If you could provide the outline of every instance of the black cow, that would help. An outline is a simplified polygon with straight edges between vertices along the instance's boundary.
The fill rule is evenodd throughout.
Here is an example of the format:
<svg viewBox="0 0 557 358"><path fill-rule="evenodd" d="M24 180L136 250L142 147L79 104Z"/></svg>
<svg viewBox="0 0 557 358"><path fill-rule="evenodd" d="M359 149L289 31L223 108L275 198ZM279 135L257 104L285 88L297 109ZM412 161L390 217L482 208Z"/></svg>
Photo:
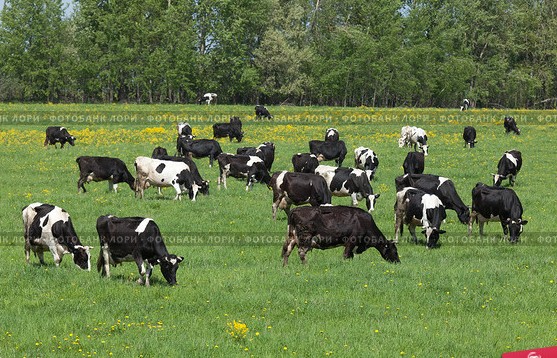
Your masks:
<svg viewBox="0 0 557 358"><path fill-rule="evenodd" d="M256 105L255 108L255 115L257 119L262 119L260 118L264 117L268 119L272 119L273 117L265 106L261 105Z"/></svg>
<svg viewBox="0 0 557 358"><path fill-rule="evenodd" d="M515 192L511 189L492 186L491 188L482 183L478 183L472 191L472 212L469 223L468 230L468 234L471 235L473 223L478 221L480 229L480 235L483 235L483 227L485 222L493 220L500 221L502 226L505 238L509 234L509 240L512 244L518 242L519 238L524 226L529 222L522 219L523 210L521 202Z"/></svg>
<svg viewBox="0 0 557 358"><path fill-rule="evenodd" d="M218 189L222 181L225 189L227 188L226 179L229 175L236 178L247 178L246 191L247 191L252 187L254 182L264 183L269 185L271 178L269 173L262 159L256 156L240 155L236 155L228 153L222 153L217 158L219 165Z"/></svg>
<svg viewBox="0 0 557 358"><path fill-rule="evenodd" d="M198 170L197 166L193 160L189 158L185 157L169 156L166 149L161 147L156 147L153 152L151 158L169 161L182 162L188 165L192 178L195 184L199 185L199 190L202 194L207 195L209 194L209 181L204 180Z"/></svg>
<svg viewBox="0 0 557 358"><path fill-rule="evenodd" d="M292 156L292 160L293 168L294 172L309 173L314 173L316 168L318 167L320 162L324 159L322 155L317 156L313 154L307 153L297 153Z"/></svg>
<svg viewBox="0 0 557 358"><path fill-rule="evenodd" d="M396 192L400 192L404 187L413 187L422 190L427 193L436 195L442 202L446 209L454 210L456 212L460 222L464 224L468 224L470 217L470 212L468 207L463 203L456 190L453 182L449 178L428 174L406 174L395 179Z"/></svg>
<svg viewBox="0 0 557 358"><path fill-rule="evenodd" d="M86 190L84 184L93 181L97 182L107 180L109 181L109 190L113 190L117 192L118 183L124 182L128 184L131 190L135 190L135 179L128 169L123 161L117 158L92 156L81 156L76 159L80 172L80 176L77 184L78 190L78 194L82 189L85 194Z"/></svg>
<svg viewBox="0 0 557 358"><path fill-rule="evenodd" d="M184 122L181 122L177 124L178 137L179 136L183 135L184 136L190 136L193 138L192 132L192 128L189 124Z"/></svg>
<svg viewBox="0 0 557 358"><path fill-rule="evenodd" d="M321 175L326 181L329 188L334 196L341 196L339 197L350 196L352 199L352 205L357 206L359 200L366 199L366 206L369 212L373 211L374 209L376 199L381 195L379 194L374 194L367 175L363 170L358 169L320 165L316 168L315 173Z"/></svg>
<svg viewBox="0 0 557 358"><path fill-rule="evenodd" d="M435 194L428 194L421 190L407 186L397 193L397 200L395 204L395 242L398 242L399 233L402 233L403 224L407 224L414 243L417 243L417 239L415 229L418 224L423 227L422 233L426 236L426 248L432 248L436 246L439 239L439 235L446 232L440 229L441 224L446 217L445 209L440 199Z"/></svg>
<svg viewBox="0 0 557 358"><path fill-rule="evenodd" d="M137 283L144 283L141 277L145 277L145 287L150 285L149 279L152 273L153 266L159 264L164 277L170 285L176 285L176 272L184 258L169 253L165 245L159 227L151 218L134 217L122 218L109 215L98 217L96 227L99 237L101 249L97 264L97 269L103 276L110 277L110 264L115 266L124 262L135 261L141 276Z"/></svg>
<svg viewBox="0 0 557 358"><path fill-rule="evenodd" d="M69 215L64 209L54 205L39 203L34 203L22 208L22 214L24 227L25 249L26 262L29 263L31 249L38 256L41 264L45 265L43 253L49 251L52 253L55 265L58 267L64 254L71 254L74 262L79 268L86 270L90 270L90 250L92 247L82 245L76 233Z"/></svg>
<svg viewBox="0 0 557 358"><path fill-rule="evenodd" d="M424 170L425 166L425 158L424 153L420 152L408 152L402 166L403 166L404 174L422 174Z"/></svg>
<svg viewBox="0 0 557 358"><path fill-rule="evenodd" d="M361 146L356 148L354 152L355 156L355 167L359 169L365 170L368 177L371 182L377 170L379 163L378 157L374 151L365 147Z"/></svg>
<svg viewBox="0 0 557 358"><path fill-rule="evenodd" d="M273 191L272 215L275 220L277 209L283 209L288 215L291 204L300 205L308 203L313 206L317 206L323 204L330 204L332 195L324 178L317 174L305 173L295 173L284 171L274 173L269 184Z"/></svg>
<svg viewBox="0 0 557 358"><path fill-rule="evenodd" d="M492 173L494 186L500 186L503 180L509 178L509 182L511 186L514 186L515 181L516 177L520 170L522 165L522 159L521 152L516 150L509 150L511 151L506 151L498 163L498 170L496 175Z"/></svg>
<svg viewBox="0 0 557 358"><path fill-rule="evenodd" d="M329 128L326 130L325 137L324 141L338 141L339 139L339 131L335 128Z"/></svg>
<svg viewBox="0 0 557 358"><path fill-rule="evenodd" d="M213 162L222 151L220 144L216 140L210 139L199 139L195 140L190 137L186 136L179 136L177 140L177 151L180 155L185 156L192 156L195 158L200 158L209 157L210 168L212 166Z"/></svg>
<svg viewBox="0 0 557 358"><path fill-rule="evenodd" d="M310 153L318 156L320 155L326 160L331 160L335 159L336 164L340 167L347 153L346 145L345 145L344 141L325 141L313 140L309 141L309 145Z"/></svg>
<svg viewBox="0 0 557 358"><path fill-rule="evenodd" d="M50 145L54 145L56 149L56 143L61 143L61 147L62 149L67 141L71 146L74 146L76 138L69 133L65 127L57 126L51 126L46 129L46 137L44 142L44 146Z"/></svg>
<svg viewBox="0 0 557 358"><path fill-rule="evenodd" d="M355 248L356 254L360 254L371 247L375 247L386 261L398 264L400 261L395 243L387 239L376 225L371 215L363 210L358 208L341 206L324 206L313 207L299 207L292 210L288 217L288 236L282 248L283 265L287 265L288 258L295 246L298 246L298 252L302 263L306 263L306 253L312 249L325 249L344 246L344 259L353 258Z"/></svg>
<svg viewBox="0 0 557 358"><path fill-rule="evenodd" d="M514 118L510 116L506 116L504 119L504 123L503 123L505 130L506 134L509 134L511 131L518 135L520 135L521 131L520 130L517 126L517 124Z"/></svg>
<svg viewBox="0 0 557 358"><path fill-rule="evenodd" d="M245 147L237 149L237 154L246 155L252 155L260 157L264 162L267 169L270 173L275 157L275 147L274 143L270 142L265 142L256 147Z"/></svg>
<svg viewBox="0 0 557 358"><path fill-rule="evenodd" d="M229 137L230 142L234 137L240 143L245 133L242 130L242 123L239 117L230 117L230 123L217 123L213 124L213 137L218 138Z"/></svg>
<svg viewBox="0 0 557 358"><path fill-rule="evenodd" d="M473 148L475 147L475 143L477 143L476 136L476 130L473 126L468 126L464 128L463 134L463 138L465 142L464 146L469 148Z"/></svg>

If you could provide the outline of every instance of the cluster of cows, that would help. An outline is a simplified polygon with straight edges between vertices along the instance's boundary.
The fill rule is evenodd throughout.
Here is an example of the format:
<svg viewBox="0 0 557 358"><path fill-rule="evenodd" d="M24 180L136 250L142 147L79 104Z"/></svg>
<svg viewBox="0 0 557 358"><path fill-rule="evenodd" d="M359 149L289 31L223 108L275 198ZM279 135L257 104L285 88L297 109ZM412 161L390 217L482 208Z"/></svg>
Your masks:
<svg viewBox="0 0 557 358"><path fill-rule="evenodd" d="M437 247L447 209L455 211L460 222L467 225L470 235L474 221L478 222L483 235L483 224L491 219L500 221L505 236L513 243L517 242L526 220L522 220L522 205L513 189L499 187L506 177L512 187L522 164L521 152L514 150L505 152L498 164L498 173L493 175L493 187L478 183L472 192L472 210L460 199L452 181L447 178L423 173L428 152L427 133L421 128L406 126L401 129L399 147L413 147L403 162L404 174L396 178L395 227L395 240L388 240L375 223L371 215L379 195L374 193L371 184L379 165L378 155L369 148L359 146L354 151L354 168L341 166L348 151L336 128L327 128L323 140L310 140L308 153L297 153L292 156L293 172L283 171L271 172L275 156L275 144L267 141L256 147L237 148L236 154L224 153L215 138L229 137L240 142L244 134L239 117L231 117L229 123L218 123L213 126L214 139L195 139L190 124L179 122L175 156L170 156L165 148L156 147L150 157L140 156L134 160L135 177L121 159L106 157L81 156L76 159L79 169L78 191L86 192L85 182L108 180L110 190L116 190L119 183L125 183L141 198L148 187L173 187L178 201L185 192L193 202L198 193L209 195L209 182L201 177L193 158L209 158L210 167L216 159L220 168L217 185L227 187L226 180L229 176L246 179L246 190L250 190L254 183L264 183L273 191L272 216L276 219L278 209L284 210L288 217L287 237L282 250L283 264L287 264L290 253L297 245L300 258L305 263L308 250L344 246L344 258L350 258L372 247L376 248L384 259L390 262L400 262L396 245L404 225L408 225L413 241L417 243L416 226L422 226L427 248ZM109 215L99 217L97 221L100 249L97 267L101 274L109 277L109 265L135 260L143 282L148 285L153 266L158 265L169 284L176 284L176 271L183 258L169 253L164 244L159 228L152 219L138 217L122 218ZM64 253L71 254L76 265L83 269L90 269L90 248L81 244L67 212L53 205L34 202L23 209L26 261L32 249L44 264L43 252L50 250L58 267ZM68 142L73 145L75 140L64 127L48 127L44 145ZM472 148L477 141L474 127L465 127L463 135L465 146ZM350 197L352 206L331 206L332 196ZM504 124L506 132L520 133L513 118L507 117ZM324 160L335 160L337 166L321 165ZM364 199L367 211L356 207ZM290 210L291 205L311 204Z"/></svg>

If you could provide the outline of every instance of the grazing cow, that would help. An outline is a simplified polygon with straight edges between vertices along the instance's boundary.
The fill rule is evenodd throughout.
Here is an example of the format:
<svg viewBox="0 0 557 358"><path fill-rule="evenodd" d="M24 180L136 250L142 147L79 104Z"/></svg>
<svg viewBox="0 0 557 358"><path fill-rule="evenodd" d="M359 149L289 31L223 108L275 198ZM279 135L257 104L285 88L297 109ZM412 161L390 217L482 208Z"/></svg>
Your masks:
<svg viewBox="0 0 557 358"><path fill-rule="evenodd" d="M330 204L332 195L324 178L317 174L305 173L295 173L284 171L274 173L269 184L273 191L273 198L272 211L273 219L276 220L276 215L277 209L283 209L288 216L291 204L300 205L308 203L313 206L317 206L323 204Z"/></svg>
<svg viewBox="0 0 557 358"><path fill-rule="evenodd" d="M292 161L294 172L309 173L315 173L315 169L318 167L320 162L324 159L323 155L316 155L308 153L297 153L292 156Z"/></svg>
<svg viewBox="0 0 557 358"><path fill-rule="evenodd" d="M352 207L323 205L314 207L299 207L292 210L288 217L288 236L282 248L283 265L287 265L289 256L294 248L298 245L298 252L302 263L306 264L306 253L312 249L325 249L344 246L344 251L343 255L345 259L353 258L355 249L356 254L360 254L371 247L375 247L386 261L398 264L400 261L395 243L387 239L376 225L371 215L361 209Z"/></svg>
<svg viewBox="0 0 557 358"><path fill-rule="evenodd" d="M256 156L240 155L236 155L228 153L222 153L217 158L219 165L219 170L220 174L218 178L218 188L220 188L221 181L227 190L226 180L229 175L236 178L247 178L246 191L247 191L252 187L254 182L264 183L269 185L271 178L269 173L262 159Z"/></svg>
<svg viewBox="0 0 557 358"><path fill-rule="evenodd" d="M46 137L44 142L44 146L53 145L56 149L56 143L61 143L61 147L62 149L67 141L71 146L74 146L76 138L69 133L65 127L57 126L51 126L46 129Z"/></svg>
<svg viewBox="0 0 557 358"><path fill-rule="evenodd" d="M231 142L234 137L240 143L245 133L242 130L242 123L239 117L230 117L230 123L217 123L213 124L213 132L214 138L218 138L229 137Z"/></svg>
<svg viewBox="0 0 557 358"><path fill-rule="evenodd" d="M511 186L514 186L515 181L516 177L520 170L522 165L522 159L521 152L516 150L509 150L511 151L506 151L498 163L498 170L496 175L492 173L494 186L500 186L503 180L509 178L509 182Z"/></svg>
<svg viewBox="0 0 557 358"><path fill-rule="evenodd" d="M256 105L255 108L255 113L256 119L260 119L263 117L268 119L272 119L273 117L265 106L261 105Z"/></svg>
<svg viewBox="0 0 557 358"><path fill-rule="evenodd" d="M460 110L463 111L468 110L470 106L470 102L469 100L465 98L463 101L462 106L461 104Z"/></svg>
<svg viewBox="0 0 557 358"><path fill-rule="evenodd" d="M135 179L128 169L124 162L118 158L91 156L81 156L76 159L79 168L80 176L77 184L78 190L78 194L82 189L85 194L86 190L84 184L93 181L97 182L101 181L108 180L109 191L117 192L118 183L127 183L132 190L135 190Z"/></svg>
<svg viewBox="0 0 557 358"><path fill-rule="evenodd" d="M352 197L352 205L357 206L359 201L365 198L366 202L366 206L369 212L373 211L374 209L376 199L381 195L379 194L374 194L368 178L365 172L359 169L327 166L323 165L320 165L316 168L315 173L321 175L326 181L329 188L333 195L341 197L348 196Z"/></svg>
<svg viewBox="0 0 557 358"><path fill-rule="evenodd" d="M270 142L265 142L256 147L245 147L237 149L237 154L246 155L254 155L259 157L263 160L268 171L270 172L275 158L275 147L274 143Z"/></svg>
<svg viewBox="0 0 557 358"><path fill-rule="evenodd" d="M465 147L471 148L475 148L475 143L477 143L476 136L476 130L473 126L468 126L464 128L463 134L463 138L465 142Z"/></svg>
<svg viewBox="0 0 557 358"><path fill-rule="evenodd" d="M414 145L414 150L416 151L418 146L426 157L428 154L428 150L427 137L426 133L423 129L411 126L404 126L401 130L401 136L398 141L399 147L410 146Z"/></svg>
<svg viewBox="0 0 557 358"><path fill-rule="evenodd" d="M328 141L338 141L339 139L339 133L337 129L335 128L329 128L326 130L325 139L323 140Z"/></svg>
<svg viewBox="0 0 557 358"><path fill-rule="evenodd" d="M186 136L179 136L177 139L177 152L182 156L186 157L191 156L195 158L200 158L209 157L209 166L212 167L213 162L222 151L220 144L216 140L212 139L199 139L195 140L190 137Z"/></svg>
<svg viewBox="0 0 557 358"><path fill-rule="evenodd" d="M511 131L518 135L520 135L521 131L520 130L517 126L517 124L514 118L510 116L506 116L504 119L504 123L503 124L507 135L508 134L511 132Z"/></svg>
<svg viewBox="0 0 557 358"><path fill-rule="evenodd" d="M158 226L151 218L134 217L120 218L110 215L98 217L96 227L100 242L101 249L97 264L97 269L103 276L110 277L110 263L114 266L123 262L135 262L140 273L139 284L144 283L141 277L145 277L145 287L150 285L149 279L152 273L153 266L159 264L164 277L170 285L176 285L176 272L184 258L173 254L169 254Z"/></svg>
<svg viewBox="0 0 557 358"><path fill-rule="evenodd" d="M183 122L179 122L177 125L178 136L191 136L193 139L192 131L192 127L187 123Z"/></svg>
<svg viewBox="0 0 557 358"><path fill-rule="evenodd" d="M425 166L425 160L424 153L418 152L408 152L406 157L403 163L404 174L422 174L424 170Z"/></svg>
<svg viewBox="0 0 557 358"><path fill-rule="evenodd" d="M137 178L136 187L136 195L139 194L143 199L145 189L151 185L159 187L167 187L171 186L175 189L176 193L174 200L181 200L182 193L187 190L191 200L195 202L197 193L200 189L200 185L196 184L192 174L190 166L183 162L155 159L141 156L136 158L134 165L136 169Z"/></svg>
<svg viewBox="0 0 557 358"><path fill-rule="evenodd" d="M399 192L405 187L413 187L422 190L427 193L436 195L441 201L446 209L454 210L457 214L459 221L464 224L468 224L470 216L469 208L463 203L456 190L453 182L449 178L428 174L406 174L396 178L395 183L396 191Z"/></svg>
<svg viewBox="0 0 557 358"><path fill-rule="evenodd" d="M398 242L399 233L402 234L403 224L407 224L414 243L417 243L417 239L415 229L418 224L423 227L422 233L426 236L426 248L432 248L436 246L439 239L439 235L445 233L440 227L442 222L446 217L445 209L440 199L435 194L428 194L421 190L407 186L397 193L397 197L395 205L395 238L394 242Z"/></svg>
<svg viewBox="0 0 557 358"><path fill-rule="evenodd" d="M185 157L168 156L166 149L161 147L156 147L153 152L151 157L155 159L165 160L169 161L182 162L186 164L190 168L190 172L192 176L193 182L199 186L199 192L205 195L209 195L209 181L204 180L201 176L198 169L196 164L192 159ZM161 194L160 190L158 194Z"/></svg>
<svg viewBox="0 0 557 358"><path fill-rule="evenodd" d="M375 174L379 164L379 161L377 155L371 149L367 148L361 146L361 147L356 148L354 152L355 156L355 167L366 171L366 175L367 174L370 181L372 180Z"/></svg>
<svg viewBox="0 0 557 358"><path fill-rule="evenodd" d="M480 235L483 235L483 227L485 222L494 220L499 222L500 220L505 238L509 233L509 240L512 244L518 242L519 238L524 226L528 221L522 219L523 210L521 202L515 192L511 189L492 186L491 188L482 183L478 183L472 191L472 212L469 223L468 230L468 234L471 235L473 224L476 220L479 224Z"/></svg>
<svg viewBox="0 0 557 358"><path fill-rule="evenodd" d="M199 104L203 104L204 102L208 105L210 105L213 100L214 100L216 104L217 94L215 93L205 93L199 100Z"/></svg>
<svg viewBox="0 0 557 358"><path fill-rule="evenodd" d="M336 165L341 166L344 159L347 153L346 145L345 145L344 141L325 141L313 140L309 141L309 145L310 153L318 156L320 155L326 160L331 160L335 159Z"/></svg>
<svg viewBox="0 0 557 358"><path fill-rule="evenodd" d="M69 215L64 209L54 205L39 203L32 203L22 209L22 213L24 228L26 262L29 264L31 250L38 256L40 263L45 265L43 253L49 250L53 256L55 264L58 268L64 254L71 254L74 262L79 268L90 271L90 250L92 247L82 245L76 233Z"/></svg>

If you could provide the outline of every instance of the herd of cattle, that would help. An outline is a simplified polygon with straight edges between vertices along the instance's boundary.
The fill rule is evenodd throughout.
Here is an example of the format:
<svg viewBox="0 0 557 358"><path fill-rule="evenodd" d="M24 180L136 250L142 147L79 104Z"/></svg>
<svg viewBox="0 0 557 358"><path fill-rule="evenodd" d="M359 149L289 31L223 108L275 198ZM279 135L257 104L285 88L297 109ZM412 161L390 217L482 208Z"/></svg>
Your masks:
<svg viewBox="0 0 557 358"><path fill-rule="evenodd" d="M213 124L214 139L195 139L190 124L179 122L175 156L170 156L165 148L155 147L151 157L139 156L134 160L135 178L120 158L81 156L76 159L79 169L78 191L86 192L85 184L94 181L108 181L110 190L116 190L119 183L126 183L141 199L147 187L174 187L178 201L185 192L195 202L198 193L209 195L209 182L201 177L193 158L209 158L210 167L216 159L220 168L217 185L227 187L226 180L229 176L246 179L246 190L250 190L254 183L264 183L273 191L272 218L276 219L278 209L284 210L288 217L287 237L282 249L283 263L287 264L290 253L297 245L300 258L305 263L307 250L344 246L344 258L350 258L372 247L376 248L384 259L390 262L400 262L396 245L405 224L417 244L416 226L422 227L427 249L436 247L443 231L441 226L446 217L446 210L454 210L460 222L467 225L470 236L474 221L479 224L481 236L485 221L497 220L511 243L516 243L527 221L522 219L523 208L513 189L499 187L505 178L513 186L522 164L521 152L514 150L506 151L499 161L497 174L493 174L493 187L479 182L472 192L472 208L464 204L450 179L432 174L424 174L424 157L428 155L427 134L422 128L403 126L398 142L400 147L413 147L404 160L403 166L404 174L396 178L395 227L394 240L388 240L375 223L371 214L379 194L374 194L371 184L379 165L378 155L368 148L360 146L354 150L354 168L341 166L348 151L336 128L326 129L324 140L310 140L308 153L297 153L292 156L293 172L283 171L271 172L275 156L275 144L267 141L258 146L238 148L236 154L224 153L215 138L229 137L239 142L243 139L242 123L238 117L231 117L229 123ZM139 217L119 218L109 215L98 217L96 225L101 247L96 269L106 276L110 276L109 265L134 260L141 276L139 282L147 285L154 265L160 265L162 273L169 284L176 284L176 271L183 258L169 253L157 225L152 219ZM23 209L26 261L32 250L44 264L43 253L50 250L58 267L63 254L71 254L77 267L90 270L90 247L82 245L73 227L69 214L63 209L49 204L33 203ZM48 127L44 145L69 142L73 146L76 139L63 127ZM465 127L463 137L466 147L473 148L476 142L476 130L472 127ZM331 206L332 196L350 197L352 206ZM513 118L507 116L504 121L505 131L521 134ZM265 107L256 106L256 116L271 116ZM336 166L322 165L325 160L335 160ZM367 211L356 207L364 199ZM291 205L311 204L290 210Z"/></svg>

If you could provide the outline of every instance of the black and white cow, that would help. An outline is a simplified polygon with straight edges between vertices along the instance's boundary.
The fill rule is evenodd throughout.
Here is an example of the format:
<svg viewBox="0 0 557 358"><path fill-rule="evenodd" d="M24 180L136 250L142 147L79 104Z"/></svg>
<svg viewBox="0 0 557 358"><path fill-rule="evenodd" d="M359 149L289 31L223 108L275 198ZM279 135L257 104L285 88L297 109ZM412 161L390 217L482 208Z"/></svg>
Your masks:
<svg viewBox="0 0 557 358"><path fill-rule="evenodd" d="M96 227L100 242L101 249L97 264L97 269L103 276L110 277L110 265L115 266L124 262L136 262L140 275L138 283L143 284L142 276L145 278L145 286L149 286L153 265L160 265L162 274L170 285L176 285L176 272L184 258L169 253L166 247L161 233L156 223L151 218L134 217L120 218L110 215L98 217Z"/></svg>
<svg viewBox="0 0 557 358"><path fill-rule="evenodd" d="M256 119L260 119L263 117L268 119L272 119L273 117L265 106L261 105L256 105L255 108L255 113Z"/></svg>
<svg viewBox="0 0 557 358"><path fill-rule="evenodd" d="M275 147L274 143L270 142L265 142L256 147L245 147L237 149L237 154L246 155L252 155L260 157L264 162L267 169L270 173L275 157Z"/></svg>
<svg viewBox="0 0 557 358"><path fill-rule="evenodd" d="M308 203L313 206L317 206L323 204L330 204L332 195L324 178L317 174L305 173L294 173L285 171L281 171L273 174L270 182L270 186L273 191L273 198L272 211L273 219L276 220L277 209L283 209L288 216L291 205L300 205Z"/></svg>
<svg viewBox="0 0 557 358"><path fill-rule="evenodd" d="M469 100L465 98L464 100L463 98L463 102L460 108L461 111L465 111L469 109L470 105L470 101Z"/></svg>
<svg viewBox="0 0 557 358"><path fill-rule="evenodd" d="M468 234L471 235L473 224L476 220L479 224L480 235L483 235L483 227L485 222L490 221L500 221L503 229L504 236L509 235L509 240L512 244L518 242L520 235L528 221L522 219L523 209L521 202L515 192L511 189L492 186L491 188L482 183L478 183L472 191L472 211L469 223Z"/></svg>
<svg viewBox="0 0 557 358"><path fill-rule="evenodd" d="M242 130L242 123L239 117L231 117L229 123L217 123L213 124L213 137L218 138L229 137L230 142L235 138L240 143L245 133Z"/></svg>
<svg viewBox="0 0 557 358"><path fill-rule="evenodd" d="M182 193L187 190L190 199L195 202L197 193L200 189L200 185L196 184L191 172L191 168L184 162L180 162L167 160L163 160L140 156L136 158L134 165L136 169L137 180L136 185L136 195L139 194L142 199L144 195L144 190L150 186L163 187L167 187L171 186L175 189L176 193L174 200L181 200Z"/></svg>
<svg viewBox="0 0 557 358"><path fill-rule="evenodd" d="M426 157L428 154L428 147L427 140L428 140L426 132L421 128L416 127L412 126L404 126L401 130L401 136L398 141L400 148L407 146L409 147L413 145L415 152L419 146Z"/></svg>
<svg viewBox="0 0 557 358"><path fill-rule="evenodd" d="M351 168L320 165L316 168L315 173L321 175L326 181L329 188L333 195L341 197L350 196L352 199L352 205L357 206L359 201L365 198L367 210L370 212L374 210L376 200L381 194L374 194L368 178L366 174L363 170Z"/></svg>
<svg viewBox="0 0 557 358"><path fill-rule="evenodd" d="M335 159L336 165L341 166L344 159L347 153L346 145L345 145L344 141L325 141L313 140L309 142L309 147L310 153L317 156L321 155L326 161Z"/></svg>
<svg viewBox="0 0 557 358"><path fill-rule="evenodd" d="M475 147L475 143L477 143L476 136L476 130L473 126L468 126L464 128L463 134L463 138L465 142L464 146L469 148L473 148Z"/></svg>
<svg viewBox="0 0 557 358"><path fill-rule="evenodd" d="M187 136L179 136L177 140L177 152L182 156L191 156L194 158L200 158L209 157L209 164L211 168L213 163L213 162L222 151L220 144L216 140L210 139L193 139Z"/></svg>
<svg viewBox="0 0 557 358"><path fill-rule="evenodd" d="M296 245L297 246L300 259L305 265L307 252L312 249L326 249L343 246L344 250L343 256L346 260L354 257L354 249L356 254L360 254L371 247L375 247L386 261L393 263L399 263L400 261L395 243L387 239L377 226L371 215L360 208L341 206L322 205L322 206L299 207L292 210L288 217L287 238L282 248L283 265L287 265L289 256Z"/></svg>
<svg viewBox="0 0 557 358"><path fill-rule="evenodd" d="M216 101L215 102L216 105L217 94L215 93L205 93L199 100L199 104L201 104L205 103L208 105L210 105L212 101Z"/></svg>
<svg viewBox="0 0 557 358"><path fill-rule="evenodd" d="M227 153L222 153L217 158L219 165L219 170L220 174L218 178L218 188L220 188L221 181L227 190L226 180L229 175L236 178L247 178L246 191L253 187L253 183L258 182L269 185L271 178L269 173L262 159L256 156L238 155Z"/></svg>
<svg viewBox="0 0 557 358"><path fill-rule="evenodd" d="M191 158L185 157L169 156L166 149L161 147L156 147L153 152L151 158L169 161L181 162L185 163L188 167L193 179L194 183L198 185L200 193L204 195L209 195L209 181L203 179L195 163Z"/></svg>
<svg viewBox="0 0 557 358"><path fill-rule="evenodd" d="M326 130L325 137L324 141L338 141L339 139L339 131L335 128L329 128Z"/></svg>
<svg viewBox="0 0 557 358"><path fill-rule="evenodd" d="M407 224L414 243L417 243L417 238L415 228L419 225L423 227L422 233L426 236L426 248L432 248L436 246L439 239L439 235L446 232L440 229L442 223L446 217L445 209L440 199L435 194L428 194L421 190L407 186L397 193L397 197L395 207L395 238L394 242L398 242L399 234L402 234L403 224Z"/></svg>
<svg viewBox="0 0 557 358"><path fill-rule="evenodd" d="M511 151L506 151L499 161L497 174L492 173L494 186L500 186L503 180L508 178L511 186L514 186L515 181L516 177L520 170L522 165L522 159L521 152L516 150L509 150Z"/></svg>
<svg viewBox="0 0 557 358"><path fill-rule="evenodd" d="M297 153L292 156L292 160L293 168L294 172L309 173L315 173L315 169L319 166L319 163L324 159L322 155L317 156L313 154L307 153Z"/></svg>
<svg viewBox="0 0 557 358"><path fill-rule="evenodd" d="M355 167L359 169L365 170L370 182L373 178L377 170L379 163L378 156L371 149L361 146L356 148L354 152L355 156Z"/></svg>
<svg viewBox="0 0 557 358"><path fill-rule="evenodd" d="M505 130L506 134L509 134L511 131L518 135L520 135L521 131L520 130L517 126L517 124L514 118L510 116L506 116L504 119L504 123L503 123Z"/></svg>
<svg viewBox="0 0 557 358"><path fill-rule="evenodd" d="M29 263L31 249L38 256L41 264L45 264L43 252L49 251L52 253L55 264L58 268L64 254L71 254L74 262L79 268L90 271L90 250L92 247L82 245L76 233L69 215L64 209L54 205L39 203L32 203L22 209L22 213L24 228L26 262Z"/></svg>
<svg viewBox="0 0 557 358"><path fill-rule="evenodd" d="M80 176L77 184L78 190L78 194L82 189L85 194L86 190L84 184L93 181L97 182L107 180L109 187L109 191L117 192L118 183L127 183L132 190L135 190L135 179L128 169L124 162L118 158L91 156L81 156L76 159L80 172Z"/></svg>
<svg viewBox="0 0 557 358"><path fill-rule="evenodd" d="M429 174L407 174L395 178L395 185L397 193L406 187L413 187L422 190L427 193L436 195L442 202L446 209L454 210L457 214L459 221L464 224L468 224L470 217L470 212L468 206L465 205L458 194L452 181L447 178Z"/></svg>
<svg viewBox="0 0 557 358"><path fill-rule="evenodd" d="M422 174L424 170L425 166L425 160L424 153L420 152L408 152L402 166L403 166L404 174Z"/></svg>
<svg viewBox="0 0 557 358"><path fill-rule="evenodd" d="M193 139L192 131L192 127L188 124L190 123L183 122L179 122L177 125L178 136L191 136Z"/></svg>
<svg viewBox="0 0 557 358"><path fill-rule="evenodd" d="M61 148L63 148L66 142L74 147L76 138L69 133L65 127L57 126L51 126L46 129L46 137L44 142L44 146L53 145L56 149L56 143L61 143Z"/></svg>

